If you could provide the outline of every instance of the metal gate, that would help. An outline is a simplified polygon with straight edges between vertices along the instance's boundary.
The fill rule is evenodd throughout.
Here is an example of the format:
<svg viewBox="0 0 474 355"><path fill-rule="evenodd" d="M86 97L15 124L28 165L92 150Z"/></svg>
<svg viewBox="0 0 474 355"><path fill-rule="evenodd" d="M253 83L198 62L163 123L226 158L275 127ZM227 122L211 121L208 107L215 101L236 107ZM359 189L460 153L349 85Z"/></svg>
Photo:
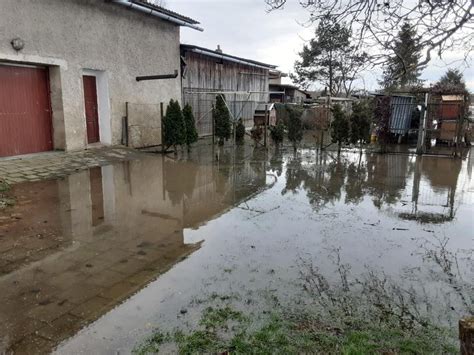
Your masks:
<svg viewBox="0 0 474 355"><path fill-rule="evenodd" d="M48 73L47 68L5 65L0 65L0 157L53 150L52 127L51 110L50 105Z"/></svg>

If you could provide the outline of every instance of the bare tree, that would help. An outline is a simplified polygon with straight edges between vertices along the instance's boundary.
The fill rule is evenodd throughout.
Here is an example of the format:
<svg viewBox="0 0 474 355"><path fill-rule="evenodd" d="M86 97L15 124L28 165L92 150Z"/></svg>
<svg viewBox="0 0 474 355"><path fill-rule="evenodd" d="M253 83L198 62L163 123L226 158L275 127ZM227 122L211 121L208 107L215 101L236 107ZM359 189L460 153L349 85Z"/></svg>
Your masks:
<svg viewBox="0 0 474 355"><path fill-rule="evenodd" d="M465 61L474 49L474 0L299 0L300 4L309 11L309 23L318 22L329 15L337 21L349 23L358 40L358 46L372 46L377 43L381 50L379 55L373 56L374 63L379 64L383 63L389 55L397 54L393 44L398 31L404 23L409 23L417 31L419 44L423 51L423 56L416 66L422 67L429 63L435 53L440 57L447 50L463 50ZM270 11L284 8L287 0L264 0ZM413 69L407 66L407 70Z"/></svg>

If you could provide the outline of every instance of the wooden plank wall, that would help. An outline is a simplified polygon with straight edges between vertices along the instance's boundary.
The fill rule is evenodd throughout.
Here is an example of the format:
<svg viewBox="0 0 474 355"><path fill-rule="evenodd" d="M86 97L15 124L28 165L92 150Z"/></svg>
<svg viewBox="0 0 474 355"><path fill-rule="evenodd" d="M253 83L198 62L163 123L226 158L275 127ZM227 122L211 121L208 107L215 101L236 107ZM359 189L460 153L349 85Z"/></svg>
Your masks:
<svg viewBox="0 0 474 355"><path fill-rule="evenodd" d="M188 103L192 106L199 135L207 135L212 134L212 106L215 102L216 94L200 93L198 92L223 91L251 91L268 92L268 86L269 74L267 69L253 67L237 63L225 61L218 64L219 59L214 58L187 51L184 56L188 68L185 76L182 80L184 104ZM253 117L256 106L260 103L268 103L268 93L254 93L250 95L229 93L225 95L232 114L237 118L242 118L247 126L251 127L253 123Z"/></svg>

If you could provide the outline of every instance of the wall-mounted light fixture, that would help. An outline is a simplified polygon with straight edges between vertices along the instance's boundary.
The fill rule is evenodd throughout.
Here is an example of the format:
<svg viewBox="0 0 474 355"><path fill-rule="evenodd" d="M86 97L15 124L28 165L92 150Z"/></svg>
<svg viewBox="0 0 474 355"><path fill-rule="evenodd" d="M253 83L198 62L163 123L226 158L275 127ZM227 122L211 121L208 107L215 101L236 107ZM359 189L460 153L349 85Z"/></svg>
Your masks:
<svg viewBox="0 0 474 355"><path fill-rule="evenodd" d="M10 42L14 50L19 51L23 49L25 45L25 42L20 38L15 38Z"/></svg>

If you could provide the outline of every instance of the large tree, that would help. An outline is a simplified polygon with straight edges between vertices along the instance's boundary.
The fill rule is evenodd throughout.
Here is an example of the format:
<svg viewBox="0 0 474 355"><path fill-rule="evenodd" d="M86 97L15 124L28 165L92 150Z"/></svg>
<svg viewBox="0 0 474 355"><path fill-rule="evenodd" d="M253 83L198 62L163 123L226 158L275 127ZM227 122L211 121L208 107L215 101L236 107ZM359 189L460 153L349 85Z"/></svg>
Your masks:
<svg viewBox="0 0 474 355"><path fill-rule="evenodd" d="M333 18L328 17L321 20L315 32L315 36L303 49L299 54L300 58L295 64L295 74L292 75L292 79L303 87L307 87L317 81L321 83L329 89L329 93L333 96L343 93L348 97L352 90L352 85L358 74L367 64L367 54L363 52L358 51L355 46L351 44L351 37L352 33L350 28L341 23L337 23Z"/></svg>
<svg viewBox="0 0 474 355"><path fill-rule="evenodd" d="M465 82L461 71L457 69L448 69L447 71L439 80L433 87L433 90L447 93L452 92L460 93L464 93L467 91Z"/></svg>
<svg viewBox="0 0 474 355"><path fill-rule="evenodd" d="M388 57L385 65L383 77L381 83L384 88L389 90L399 88L405 88L415 86L420 83L419 77L423 68L418 65L421 57L421 49L416 31L409 23L404 23L401 28L392 46L392 55Z"/></svg>
<svg viewBox="0 0 474 355"><path fill-rule="evenodd" d="M462 48L466 60L474 48L474 33L473 28L474 10L474 1L470 0L325 0L300 0L299 3L308 10L310 22L317 23L329 15L334 18L336 22L349 24L358 40L358 46L366 48L370 45L371 53L381 53L373 57L377 63L385 62L388 51L392 50L392 44L397 35L398 30L406 21L418 29L419 45L424 49L422 58L418 63L419 67L429 63L435 53L441 57L445 51ZM264 0L270 10L283 9L285 4L289 0ZM373 46L378 46L378 51Z"/></svg>

